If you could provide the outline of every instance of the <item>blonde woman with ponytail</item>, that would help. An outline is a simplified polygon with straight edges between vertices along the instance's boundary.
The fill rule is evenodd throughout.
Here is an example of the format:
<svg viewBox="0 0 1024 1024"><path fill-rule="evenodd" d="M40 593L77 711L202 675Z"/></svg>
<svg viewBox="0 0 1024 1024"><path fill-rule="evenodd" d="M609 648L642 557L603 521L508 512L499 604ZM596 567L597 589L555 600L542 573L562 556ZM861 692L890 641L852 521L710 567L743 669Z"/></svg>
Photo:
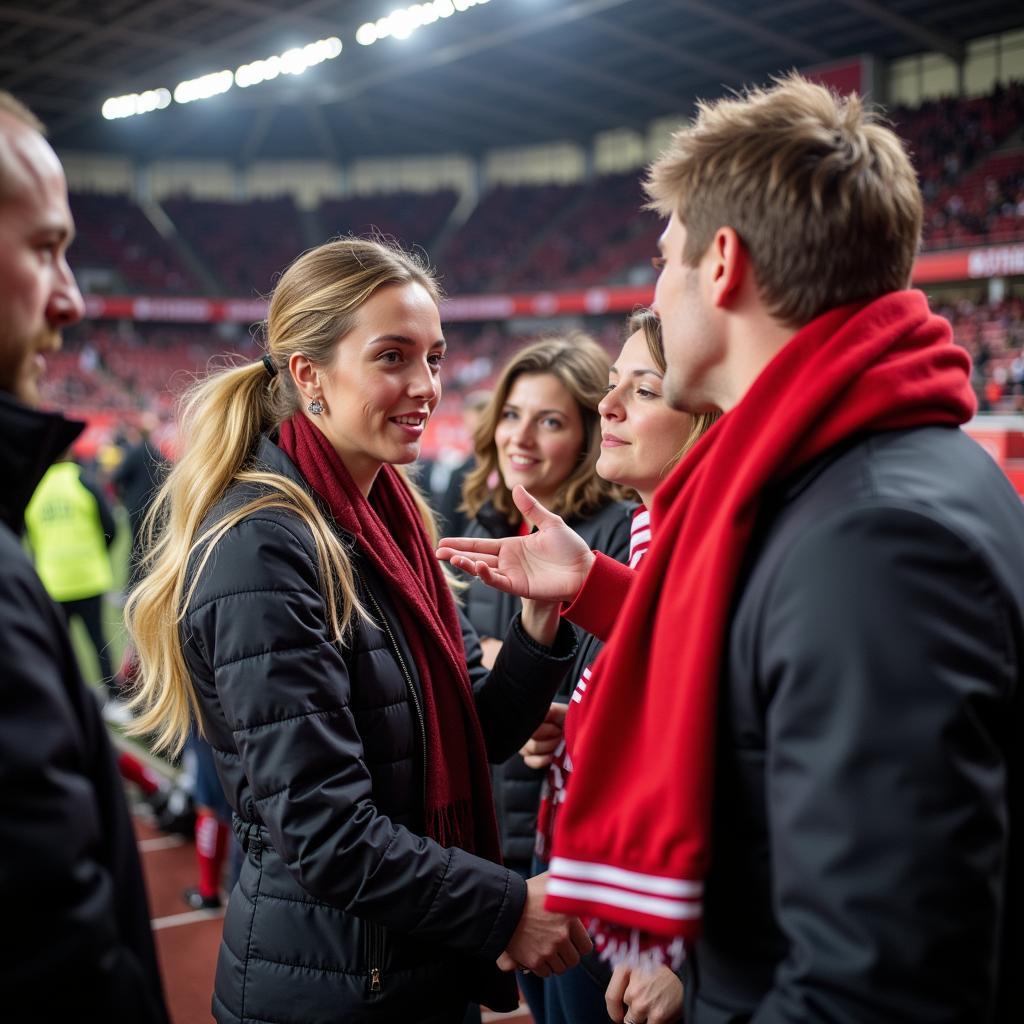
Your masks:
<svg viewBox="0 0 1024 1024"><path fill-rule="evenodd" d="M284 1024L360 1021L459 1022L472 1001L511 1010L517 1003L511 972L518 965L543 974L571 967L590 946L579 921L544 911L541 880L524 881L502 866L486 763L506 759L540 722L576 645L553 604L526 601L492 670L482 667L479 640L460 612L433 554L435 536L428 509L400 468L416 459L423 431L440 397L444 350L436 285L429 272L408 254L373 241L345 238L311 249L285 271L271 299L264 359L216 374L197 386L183 407L183 454L160 492L149 521L151 544L142 581L129 600L126 615L140 658L136 731L152 734L163 749L179 751L194 721L211 746L246 857L228 906L212 1006L217 1022L270 1020Z"/></svg>

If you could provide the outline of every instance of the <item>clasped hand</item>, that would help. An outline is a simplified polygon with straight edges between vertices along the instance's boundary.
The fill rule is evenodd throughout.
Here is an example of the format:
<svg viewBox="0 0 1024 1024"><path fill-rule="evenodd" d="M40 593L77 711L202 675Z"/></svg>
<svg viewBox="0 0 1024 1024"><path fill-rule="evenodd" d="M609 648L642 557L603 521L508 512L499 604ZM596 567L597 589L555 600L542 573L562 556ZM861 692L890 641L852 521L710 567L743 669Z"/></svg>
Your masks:
<svg viewBox="0 0 1024 1024"><path fill-rule="evenodd" d="M581 957L592 950L593 946L589 936L578 918L549 911L544 908L544 896L547 873L528 878L526 900L520 920L510 939L506 949L497 960L497 965L503 972L522 968L542 977L563 973L580 962Z"/></svg>

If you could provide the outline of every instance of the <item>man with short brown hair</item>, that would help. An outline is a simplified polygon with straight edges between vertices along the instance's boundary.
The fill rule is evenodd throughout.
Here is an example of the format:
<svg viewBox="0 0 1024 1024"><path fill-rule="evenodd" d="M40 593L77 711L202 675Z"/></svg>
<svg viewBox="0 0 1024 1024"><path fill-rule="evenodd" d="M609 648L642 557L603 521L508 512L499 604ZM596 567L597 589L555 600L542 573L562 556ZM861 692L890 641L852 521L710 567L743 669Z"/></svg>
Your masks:
<svg viewBox="0 0 1024 1024"><path fill-rule="evenodd" d="M583 550L559 519L518 500L535 533L489 548L443 541L448 554L495 585L537 598L574 600L565 613L591 632L613 631L590 682L572 754L574 770L556 834L547 890L549 908L591 918L596 945L620 963L607 998L613 1020L663 1024L636 961L662 961L687 949L687 1024L794 1024L814 1021L1015 1024L1023 1019L1024 779L1024 510L994 462L958 428L975 410L968 357L909 282L921 221L921 201L911 163L897 137L861 107L793 75L770 88L707 104L652 168L648 185L653 204L665 216L655 300L666 348L665 397L677 408L725 413L656 492L652 514L653 542L637 575Z"/></svg>
<svg viewBox="0 0 1024 1024"><path fill-rule="evenodd" d="M36 409L46 354L61 347L61 330L81 320L84 305L65 255L74 233L63 169L35 117L10 95L0 91L0 478L3 482L0 510L0 631L4 658L0 678L0 888L4 925L0 946L0 1015L11 1022L81 1020L163 1024L167 1021L134 834L112 751L96 701L81 679L62 613L46 593L19 540L26 505L47 468L77 437L84 425Z"/></svg>

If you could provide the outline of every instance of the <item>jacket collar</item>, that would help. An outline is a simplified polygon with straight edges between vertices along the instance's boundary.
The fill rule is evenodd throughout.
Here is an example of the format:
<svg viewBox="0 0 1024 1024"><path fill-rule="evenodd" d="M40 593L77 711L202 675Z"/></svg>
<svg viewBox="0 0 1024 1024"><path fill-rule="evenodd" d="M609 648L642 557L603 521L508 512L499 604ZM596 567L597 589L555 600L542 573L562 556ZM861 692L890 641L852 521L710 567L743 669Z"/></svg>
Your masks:
<svg viewBox="0 0 1024 1024"><path fill-rule="evenodd" d="M277 444L277 435L276 430L273 434L261 436L255 452L255 462L259 468L284 476L293 482L302 486L305 491L311 490L298 468L285 452Z"/></svg>
<svg viewBox="0 0 1024 1024"><path fill-rule="evenodd" d="M25 509L39 482L49 467L85 429L85 423L64 418L60 414L38 410L24 404L7 393L0 392L0 476L4 483L0 496L0 520L16 533L22 531Z"/></svg>
<svg viewBox="0 0 1024 1024"><path fill-rule="evenodd" d="M256 449L254 461L257 467L285 477L303 488L314 500L328 522L332 524L346 546L351 548L355 540L354 534L338 525L327 505L311 487L290 457L277 444L277 431L267 435L262 435Z"/></svg>

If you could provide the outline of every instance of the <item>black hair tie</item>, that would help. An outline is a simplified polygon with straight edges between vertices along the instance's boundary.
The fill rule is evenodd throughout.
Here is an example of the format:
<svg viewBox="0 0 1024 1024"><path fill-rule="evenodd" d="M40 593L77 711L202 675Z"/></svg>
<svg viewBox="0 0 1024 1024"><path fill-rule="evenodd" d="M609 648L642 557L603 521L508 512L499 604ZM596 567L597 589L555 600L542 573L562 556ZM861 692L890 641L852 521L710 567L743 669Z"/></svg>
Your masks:
<svg viewBox="0 0 1024 1024"><path fill-rule="evenodd" d="M269 354L266 354L261 358L266 371L270 378L276 377L279 371Z"/></svg>

